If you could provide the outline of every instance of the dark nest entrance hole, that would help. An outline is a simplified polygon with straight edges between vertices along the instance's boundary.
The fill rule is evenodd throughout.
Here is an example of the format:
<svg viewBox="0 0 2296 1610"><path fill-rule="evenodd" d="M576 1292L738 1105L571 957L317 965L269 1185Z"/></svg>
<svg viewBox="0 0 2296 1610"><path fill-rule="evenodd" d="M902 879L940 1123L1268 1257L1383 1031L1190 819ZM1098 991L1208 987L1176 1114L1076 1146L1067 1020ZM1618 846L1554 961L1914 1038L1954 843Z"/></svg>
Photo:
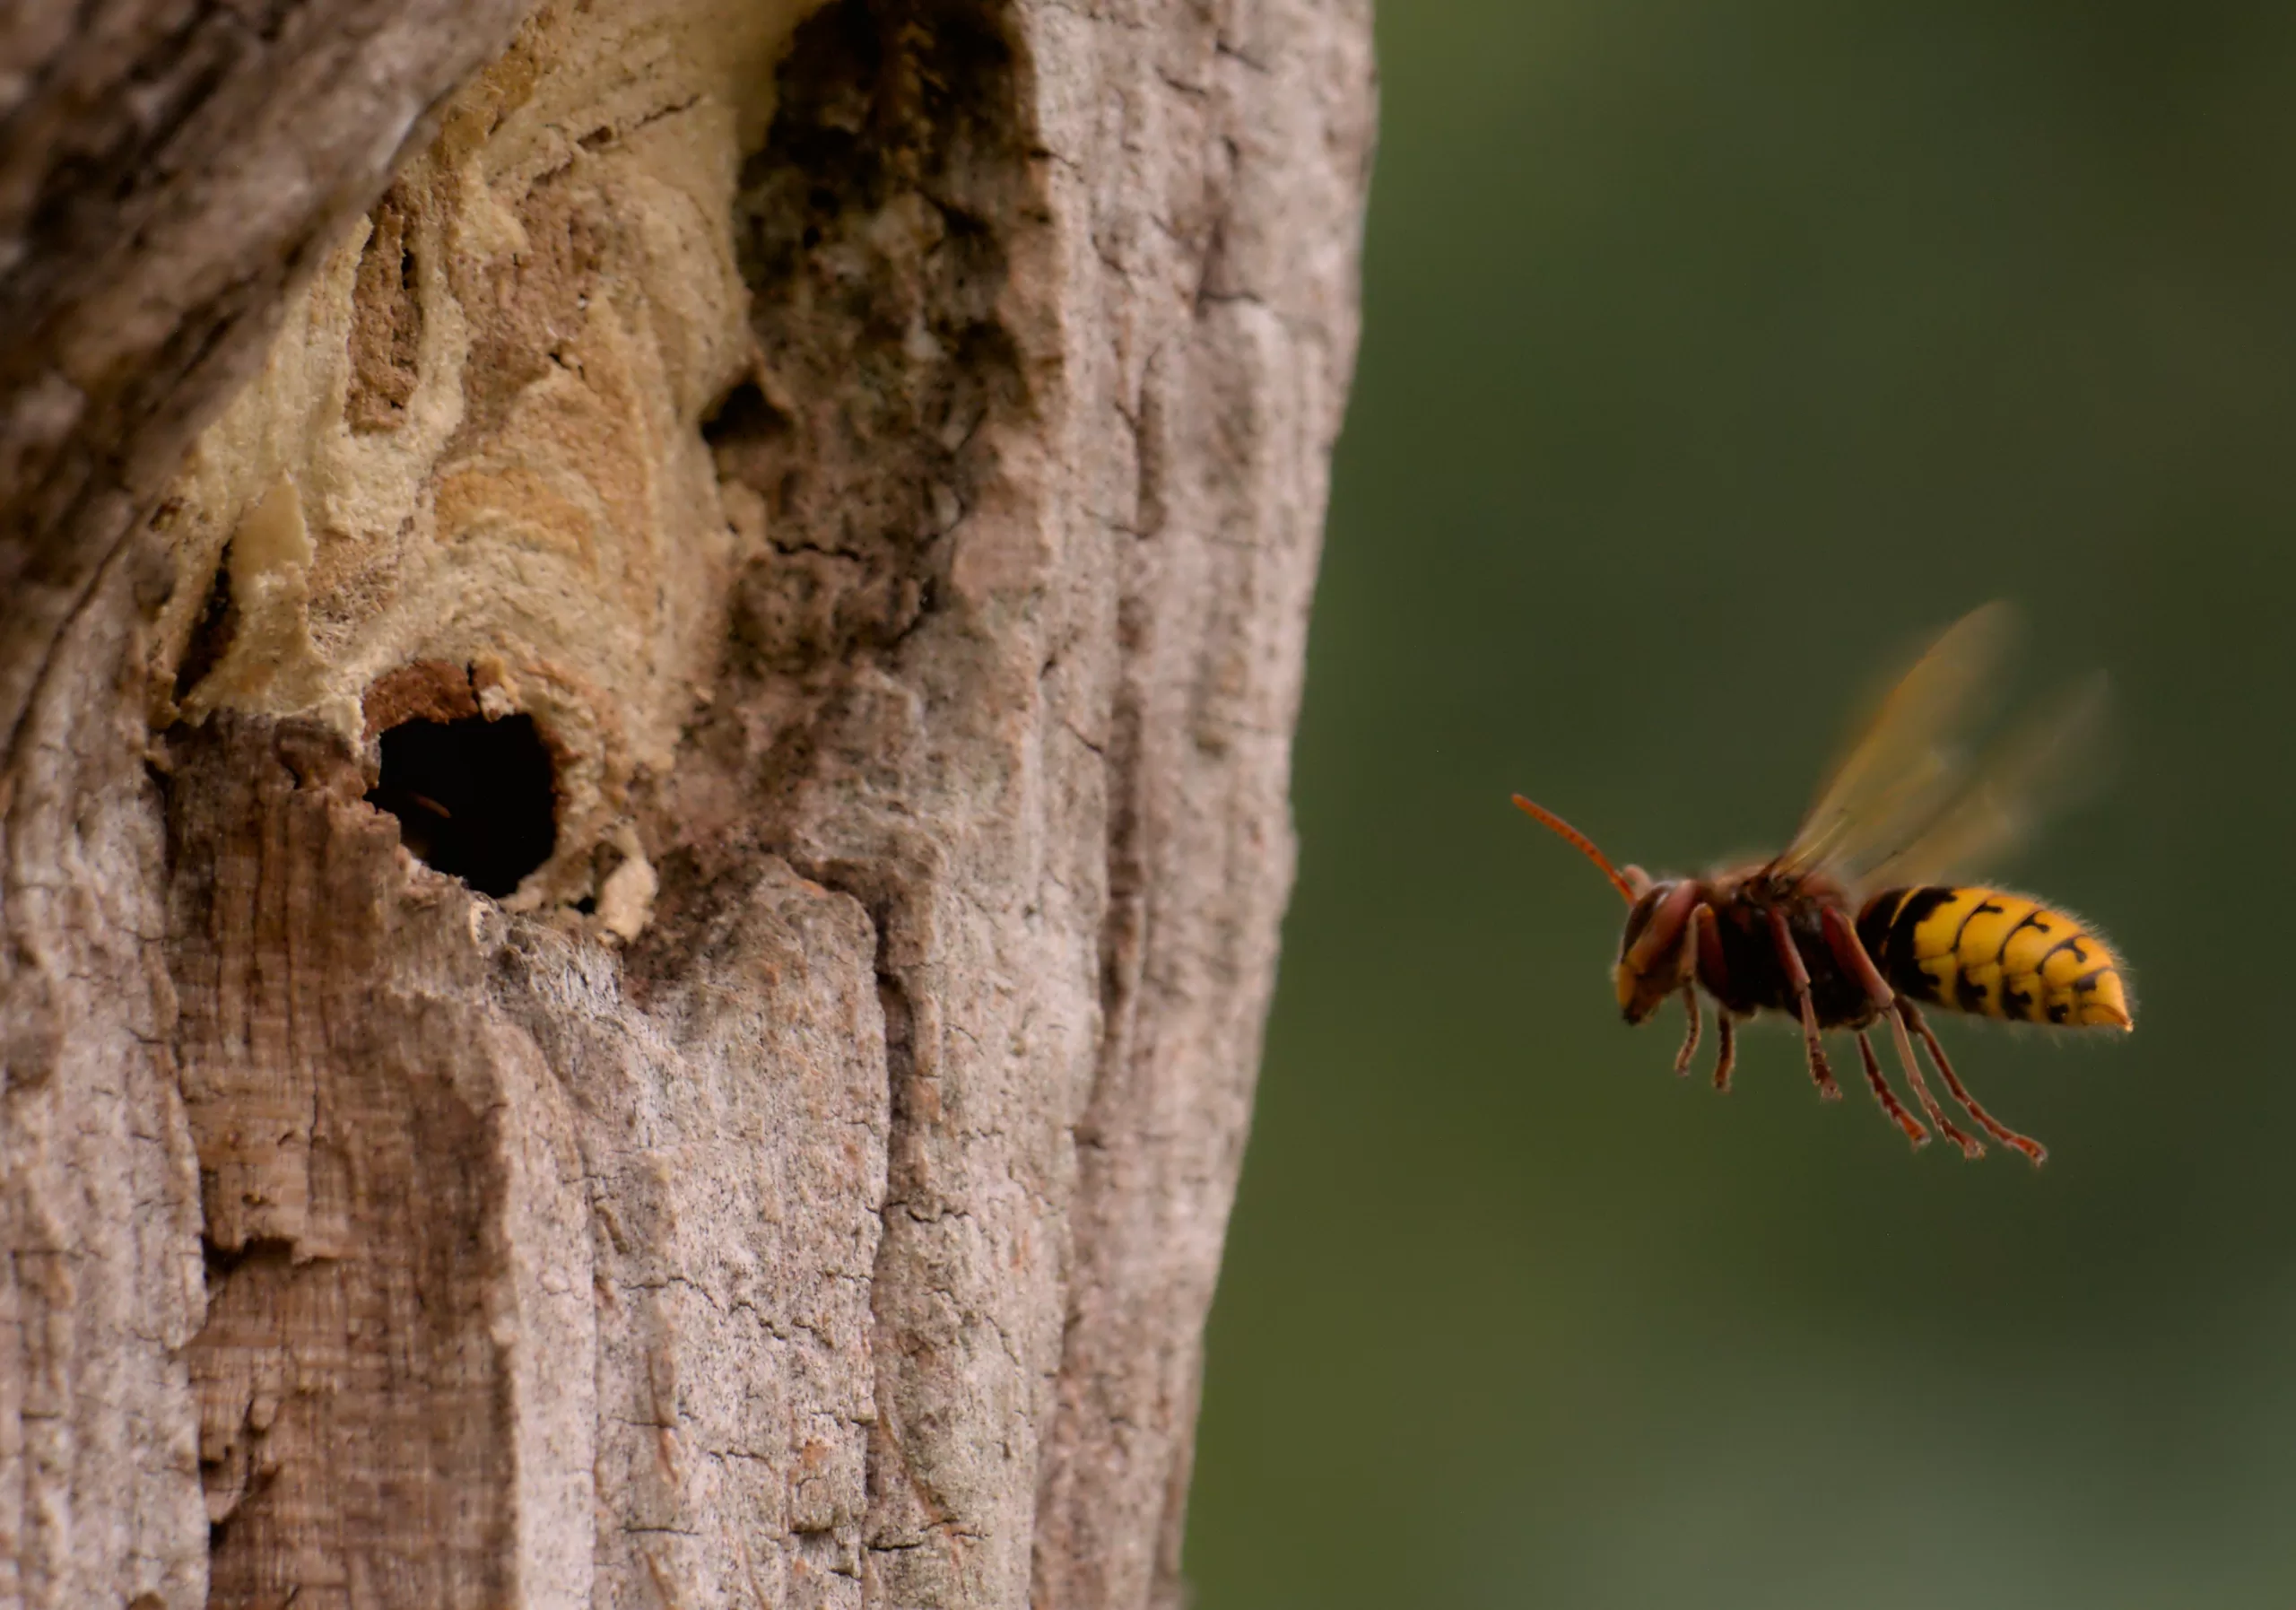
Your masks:
<svg viewBox="0 0 2296 1610"><path fill-rule="evenodd" d="M380 776L367 802L393 814L400 822L403 843L425 864L495 898L506 896L553 854L556 840L554 768L550 753L530 715L517 714L493 721L479 717L446 720L407 720L380 734Z"/></svg>

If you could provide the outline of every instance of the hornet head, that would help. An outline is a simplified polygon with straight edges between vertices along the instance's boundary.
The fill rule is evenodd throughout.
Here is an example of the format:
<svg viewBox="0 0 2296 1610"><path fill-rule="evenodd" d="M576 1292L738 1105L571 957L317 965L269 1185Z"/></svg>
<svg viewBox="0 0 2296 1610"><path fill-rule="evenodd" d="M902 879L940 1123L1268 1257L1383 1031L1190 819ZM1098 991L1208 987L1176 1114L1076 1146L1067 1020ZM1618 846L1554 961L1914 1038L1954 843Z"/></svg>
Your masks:
<svg viewBox="0 0 2296 1610"><path fill-rule="evenodd" d="M1656 883L1638 866L1616 868L1593 842L1559 817L1518 794L1513 803L1581 851L1603 872L1630 906L1613 974L1614 988L1622 1013L1629 1024L1639 1024L1692 979L1695 961L1691 937L1691 920L1703 892L1703 885L1692 878Z"/></svg>

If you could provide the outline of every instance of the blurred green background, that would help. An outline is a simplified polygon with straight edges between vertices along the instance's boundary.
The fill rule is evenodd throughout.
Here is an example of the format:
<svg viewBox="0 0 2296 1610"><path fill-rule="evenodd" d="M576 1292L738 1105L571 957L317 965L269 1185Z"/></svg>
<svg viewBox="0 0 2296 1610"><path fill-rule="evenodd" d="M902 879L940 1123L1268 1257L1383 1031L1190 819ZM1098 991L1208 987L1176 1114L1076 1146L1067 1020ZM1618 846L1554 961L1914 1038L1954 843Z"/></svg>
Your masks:
<svg viewBox="0 0 2296 1610"><path fill-rule="evenodd" d="M1303 849L1253 1139L1214 1319L1187 1560L1201 1610L1365 1606L2284 1606L2296 1603L2296 1115L2288 1001L2296 434L2296 6L1793 1L1394 0L1379 9L1384 127L1366 257L1366 331L1318 605L1294 794ZM1625 1030L1605 981L1622 909L1586 863L1509 808L1518 788L1579 822L1620 858L1692 870L1788 833L1856 697L1901 648L1994 595L2028 615L2027 688L2100 664L2118 686L2119 778L2011 869L2012 880L2098 919L2132 962L2140 1029L2109 1044L1954 1020L1942 1031L1975 1091L2053 1149L2049 1166L1909 1150L1860 1089L1822 1107L1785 1032L1754 1034L1732 1096L1670 1075L1680 1017Z"/></svg>

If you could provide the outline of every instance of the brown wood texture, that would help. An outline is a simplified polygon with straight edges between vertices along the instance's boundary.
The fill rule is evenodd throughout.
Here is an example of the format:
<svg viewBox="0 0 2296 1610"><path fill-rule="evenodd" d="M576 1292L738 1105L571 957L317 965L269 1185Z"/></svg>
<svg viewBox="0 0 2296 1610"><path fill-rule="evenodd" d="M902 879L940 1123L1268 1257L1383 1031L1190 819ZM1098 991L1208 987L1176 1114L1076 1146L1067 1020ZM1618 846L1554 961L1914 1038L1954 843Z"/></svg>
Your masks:
<svg viewBox="0 0 2296 1610"><path fill-rule="evenodd" d="M260 360L286 290L382 187L404 145L423 140L427 109L506 41L519 8L509 0L360 0L246 5L204 0L35 1L0 8L0 1605L199 1604L207 1557L182 1349L200 1319L202 1293L195 1163L170 1055L175 998L163 958L165 862L160 797L144 767L143 624L171 584L166 558L130 537L196 431Z"/></svg>
<svg viewBox="0 0 2296 1610"><path fill-rule="evenodd" d="M489 1336L490 1297L502 1283L502 1213L514 1187L498 1127L509 1113L497 1051L452 964L469 950L422 930L439 904L393 900L398 836L391 821L364 805L361 768L335 734L293 724L248 724L225 715L178 739L172 771L170 962L183 1010L174 1040L201 1180L209 1289L205 1321L190 1358L213 1522L211 1599L227 1604L286 1603L295 1589L347 1588L355 1601L439 1605L501 1603L511 1562L502 1544L517 1478L509 1390ZM437 958L446 976L400 979L411 956ZM299 1448L347 1450L325 1461L279 1455Z"/></svg>
<svg viewBox="0 0 2296 1610"><path fill-rule="evenodd" d="M0 12L0 735L14 730L57 631L170 474L192 434L258 359L287 290L378 193L402 152L426 140L433 104L506 42L523 0L103 0L80 6L34 0Z"/></svg>
<svg viewBox="0 0 2296 1610"><path fill-rule="evenodd" d="M0 592L0 646L34 644L0 774L0 1605L1175 1606L1205 1318L1240 1158L1292 857L1285 785L1328 463L1353 353L1355 251L1372 134L1369 6L1359 0L1074 6L1036 0L544 1L365 215L342 227L308 189L244 305L279 333L177 478L122 470L178 452L210 371L167 364L16 455L7 505L39 565L44 502L74 476L156 517L65 589ZM485 742L530 718L555 767L555 833L513 898L491 899L422 863L420 835L368 802L395 722L461 716ZM90 296L152 268L86 202ZM0 356L0 381L48 361L30 340ZM190 184L182 229L227 191Z"/></svg>

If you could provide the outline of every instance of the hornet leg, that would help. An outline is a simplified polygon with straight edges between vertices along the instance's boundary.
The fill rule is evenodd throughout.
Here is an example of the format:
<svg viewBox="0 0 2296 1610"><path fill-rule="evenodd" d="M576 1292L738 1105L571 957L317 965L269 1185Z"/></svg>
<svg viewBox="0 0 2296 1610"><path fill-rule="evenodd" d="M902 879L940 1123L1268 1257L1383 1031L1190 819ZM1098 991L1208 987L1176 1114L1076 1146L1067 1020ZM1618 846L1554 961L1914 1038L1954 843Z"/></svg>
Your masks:
<svg viewBox="0 0 2296 1610"><path fill-rule="evenodd" d="M1838 1101L1841 1093L1824 1053L1808 976L1783 914L1773 907L1767 914L1778 956L1800 1013L1803 1024L1809 1070L1822 1099Z"/></svg>
<svg viewBox="0 0 2296 1610"><path fill-rule="evenodd" d="M1993 1138L2022 1153L2037 1168L2046 1161L2047 1149L2039 1143L2004 1126L1981 1107L1960 1082L1934 1032L1910 1002L1901 1002L1899 1009L1908 1025L1919 1034L1951 1094Z"/></svg>
<svg viewBox="0 0 2296 1610"><path fill-rule="evenodd" d="M1691 922L1694 979L1716 994L1718 1041L1713 1083L1717 1092L1728 1092L1735 1058L1735 1026L1728 1005L1728 972L1711 907L1702 903L1692 911ZM1686 1071L1687 1049L1683 1064L1677 1071Z"/></svg>
<svg viewBox="0 0 2296 1610"><path fill-rule="evenodd" d="M1868 1083L1885 1112L1905 1135L1915 1149L1926 1146L1932 1137L1904 1107L1885 1082L1880 1065L1866 1033L1861 1030L1856 1037Z"/></svg>
<svg viewBox="0 0 2296 1610"><path fill-rule="evenodd" d="M1958 1144L1966 1158L1973 1160L1984 1155L1983 1144L1953 1125L1935 1101L1921 1074L1907 1029L1911 1005L1900 998L1890 1017L1900 1059L1906 1069L1909 1081L1929 1119L1947 1139Z"/></svg>
<svg viewBox="0 0 2296 1610"><path fill-rule="evenodd" d="M1695 983L1684 983L1682 991L1688 1023L1686 1036L1674 1061L1674 1072L1680 1076L1688 1073L1701 1035L1701 1013Z"/></svg>
<svg viewBox="0 0 2296 1610"><path fill-rule="evenodd" d="M1888 1013L1895 1005L1895 994L1874 965L1845 914L1830 905L1822 909L1822 928L1831 953L1863 989L1874 1008ZM1927 1144L1931 1137L1904 1107L1888 1085L1865 1030L1857 1031L1858 1047L1868 1083L1885 1113L1894 1122L1917 1150Z"/></svg>

